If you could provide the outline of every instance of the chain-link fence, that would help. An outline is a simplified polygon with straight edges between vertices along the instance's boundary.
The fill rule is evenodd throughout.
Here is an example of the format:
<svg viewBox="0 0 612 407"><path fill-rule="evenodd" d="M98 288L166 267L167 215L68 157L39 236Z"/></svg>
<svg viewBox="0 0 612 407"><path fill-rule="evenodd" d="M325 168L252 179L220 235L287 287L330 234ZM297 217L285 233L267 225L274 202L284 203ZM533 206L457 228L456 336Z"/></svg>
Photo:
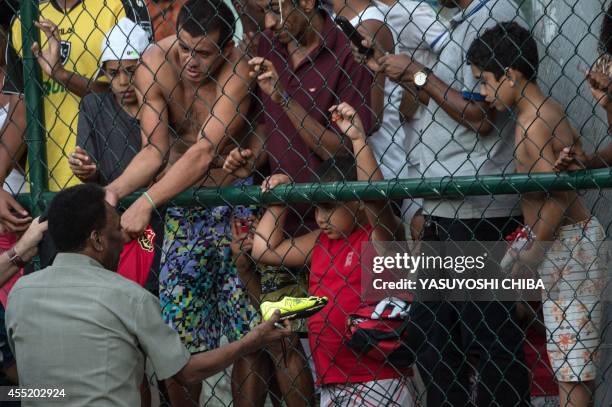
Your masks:
<svg viewBox="0 0 612 407"><path fill-rule="evenodd" d="M120 208L122 229L132 240L124 246L117 272L158 296L162 317L193 356L207 351L222 372L188 387L175 378L157 380L169 369L147 359L140 389L141 405L253 405L554 406L611 405L607 232L612 219L609 209L612 154L608 137L612 108L609 102L611 18L603 1L561 2L493 0L333 0L104 0L22 0L2 3L3 88L0 117L3 122L0 155L2 245L8 249L29 224L30 216L44 215L55 193L86 181L104 186L108 202ZM292 317L293 335L251 354L211 353L226 343L239 341L278 308ZM51 237L43 237L33 269L50 265L57 252ZM135 372L104 371L95 380L111 394L114 380L134 382ZM36 369L35 356L20 373L22 381L35 383L27 372ZM3 306L19 272L3 286Z"/></svg>

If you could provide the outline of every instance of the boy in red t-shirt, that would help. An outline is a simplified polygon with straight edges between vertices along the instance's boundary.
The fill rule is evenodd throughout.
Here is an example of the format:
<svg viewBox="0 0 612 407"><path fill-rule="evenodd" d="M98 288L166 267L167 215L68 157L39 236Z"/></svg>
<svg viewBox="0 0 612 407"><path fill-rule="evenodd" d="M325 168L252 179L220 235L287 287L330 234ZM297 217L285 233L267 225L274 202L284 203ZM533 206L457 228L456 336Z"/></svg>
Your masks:
<svg viewBox="0 0 612 407"><path fill-rule="evenodd" d="M394 214L388 201L363 202L362 201L317 203L315 216L319 229L294 239L285 239L282 233L287 211L282 205L270 205L260 221L254 237L252 255L255 260L264 264L297 267L310 263L309 291L311 295L330 298L328 305L308 320L309 339L315 366L317 381L321 388L321 407L352 404L363 405L394 405L411 406L415 402L412 387L407 378L409 372L400 372L391 366L364 356L360 357L343 342L348 316L356 312L362 303L361 296L361 265L360 256L362 243L372 240L379 241L404 240L404 231L400 221ZM327 160L317 171L317 182L367 181L375 181L383 179L371 149L367 146L364 128L354 109L346 103L331 107L332 119L343 133L351 140L355 157L337 157ZM278 185L291 183L285 174L275 174L265 180L262 186L264 193Z"/></svg>

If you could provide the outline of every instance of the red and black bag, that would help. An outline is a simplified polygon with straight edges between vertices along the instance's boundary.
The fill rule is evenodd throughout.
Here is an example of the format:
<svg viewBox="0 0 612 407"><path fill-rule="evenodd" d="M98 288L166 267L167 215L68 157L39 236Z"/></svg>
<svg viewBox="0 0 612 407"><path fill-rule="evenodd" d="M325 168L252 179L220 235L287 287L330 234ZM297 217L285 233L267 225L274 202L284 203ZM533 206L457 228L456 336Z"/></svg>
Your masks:
<svg viewBox="0 0 612 407"><path fill-rule="evenodd" d="M364 304L353 314L347 318L347 331L344 343L360 356L387 363L396 368L401 369L407 368L415 363L415 354L412 343L416 333L409 330L421 332L414 325L409 316L410 303L394 298L387 298L374 305Z"/></svg>

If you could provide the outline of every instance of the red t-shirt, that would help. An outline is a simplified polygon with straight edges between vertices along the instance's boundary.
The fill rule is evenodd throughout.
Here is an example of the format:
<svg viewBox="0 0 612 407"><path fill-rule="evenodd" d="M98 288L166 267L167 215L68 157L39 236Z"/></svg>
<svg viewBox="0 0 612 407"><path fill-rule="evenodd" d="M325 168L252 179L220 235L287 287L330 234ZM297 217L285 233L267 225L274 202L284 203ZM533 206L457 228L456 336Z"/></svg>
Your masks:
<svg viewBox="0 0 612 407"><path fill-rule="evenodd" d="M309 281L309 291L314 296L326 296L329 300L328 305L318 313L308 319L309 340L316 370L318 384L356 383L400 377L399 373L389 365L382 365L377 361L366 358L360 360L350 348L342 343L347 327L347 317L358 310L361 303L361 275L362 271L360 257L362 243L368 241L372 228L355 230L347 239L330 240L325 234L321 234L313 251Z"/></svg>
<svg viewBox="0 0 612 407"><path fill-rule="evenodd" d="M529 327L525 332L526 336L524 347L525 360L527 367L531 370L532 378L531 397L551 396L558 396L559 392L558 384L555 380L547 352L546 345L546 340L545 336L541 334L533 327Z"/></svg>
<svg viewBox="0 0 612 407"><path fill-rule="evenodd" d="M155 234L150 226L143 233L138 239L135 239L125 244L121 254L117 273L135 282L141 286L145 286L154 258L154 252Z"/></svg>

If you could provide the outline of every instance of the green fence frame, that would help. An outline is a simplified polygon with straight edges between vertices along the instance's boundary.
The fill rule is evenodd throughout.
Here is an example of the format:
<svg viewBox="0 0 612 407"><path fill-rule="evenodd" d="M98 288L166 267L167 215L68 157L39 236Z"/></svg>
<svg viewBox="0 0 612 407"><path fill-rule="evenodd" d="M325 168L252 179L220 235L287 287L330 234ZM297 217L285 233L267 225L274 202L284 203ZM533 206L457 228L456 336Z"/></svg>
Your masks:
<svg viewBox="0 0 612 407"><path fill-rule="evenodd" d="M27 129L25 138L28 148L29 178L30 193L27 201L20 201L25 204L29 201L28 209L33 216L38 216L44 208L43 193L48 190L48 183L46 167L45 138L43 126L42 103L42 88L41 71L38 63L31 50L32 43L39 42L39 31L34 25L34 21L38 21L38 1L34 0L21 1L20 12L22 24L24 76L23 80L25 85L25 97Z"/></svg>
<svg viewBox="0 0 612 407"><path fill-rule="evenodd" d="M220 188L211 187L187 190L171 201L174 206L213 206L247 204L294 203L335 201L390 199L417 197L440 198L457 198L474 195L489 195L512 194L539 191L560 191L567 190L612 188L612 168L594 170L587 170L556 174L549 173L498 175L476 177L470 176L448 178L403 179L371 182L321 183L309 183L279 186L271 192L262 194L259 186L224 187ZM43 191L40 198L41 202L48 203L54 196L55 192ZM122 200L122 205L128 205L138 198L141 193L134 193ZM24 205L29 206L30 194L19 194L16 199Z"/></svg>

